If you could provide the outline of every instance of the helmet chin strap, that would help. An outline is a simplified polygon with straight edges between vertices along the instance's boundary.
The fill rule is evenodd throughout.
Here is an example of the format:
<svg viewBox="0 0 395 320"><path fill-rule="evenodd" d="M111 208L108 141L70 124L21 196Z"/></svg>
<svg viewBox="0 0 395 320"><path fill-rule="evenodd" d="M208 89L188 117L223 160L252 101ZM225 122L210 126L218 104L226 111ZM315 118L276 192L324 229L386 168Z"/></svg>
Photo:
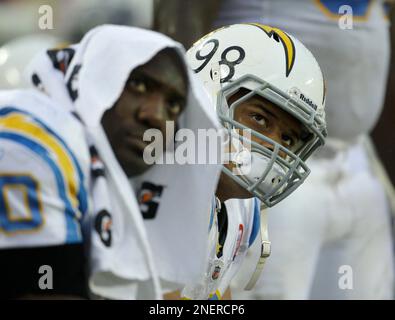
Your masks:
<svg viewBox="0 0 395 320"><path fill-rule="evenodd" d="M232 146L237 152L232 152L231 160L236 164L238 171L253 183L259 179L265 171L270 162L271 161L258 152L250 152L245 148L240 140L231 138L232 140ZM263 203L260 209L260 254L254 271L244 290L252 290L261 276L265 263L271 252L271 244L268 233L267 212ZM284 169L275 162L263 182L259 185L259 189L266 192L273 188L280 183L285 174Z"/></svg>
<svg viewBox="0 0 395 320"><path fill-rule="evenodd" d="M246 286L245 286L244 290L249 290L253 289L259 279L264 267L266 260L270 256L271 252L271 243L269 239L268 232L267 213L267 209L262 205L260 209L260 235L261 239L260 250L260 255L255 270Z"/></svg>

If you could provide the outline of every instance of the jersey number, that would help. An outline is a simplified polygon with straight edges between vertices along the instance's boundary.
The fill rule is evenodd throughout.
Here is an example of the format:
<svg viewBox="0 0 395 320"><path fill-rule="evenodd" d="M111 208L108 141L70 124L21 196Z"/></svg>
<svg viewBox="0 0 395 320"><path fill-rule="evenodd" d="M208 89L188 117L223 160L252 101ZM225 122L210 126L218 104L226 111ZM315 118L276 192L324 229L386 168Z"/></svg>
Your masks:
<svg viewBox="0 0 395 320"><path fill-rule="evenodd" d="M0 231L11 235L17 233L38 231L43 223L42 210L42 204L39 195L39 184L35 179L28 175L22 175L16 174L14 175L0 175L0 188L1 192L0 197Z"/></svg>

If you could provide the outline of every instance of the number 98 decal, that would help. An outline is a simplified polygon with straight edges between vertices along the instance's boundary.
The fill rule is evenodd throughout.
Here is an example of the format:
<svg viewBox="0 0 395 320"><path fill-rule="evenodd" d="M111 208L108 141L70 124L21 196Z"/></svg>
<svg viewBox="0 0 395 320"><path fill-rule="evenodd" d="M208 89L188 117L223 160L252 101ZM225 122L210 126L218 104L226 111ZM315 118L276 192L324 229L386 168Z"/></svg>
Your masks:
<svg viewBox="0 0 395 320"><path fill-rule="evenodd" d="M221 54L221 60L219 61L219 65L222 71L224 68L221 66L225 66L228 71L220 80L221 83L227 82L231 80L235 73L235 67L243 61L245 57L245 53L244 49L239 46L230 46L224 50ZM200 66L193 70L196 73L198 73L204 69L211 60L215 54L218 49L219 45L219 41L216 39L211 39L205 43L201 49L197 51L195 55L196 59L203 62ZM207 47L211 47L208 53L202 54L202 52L205 52ZM210 75L213 80L212 70L210 70Z"/></svg>

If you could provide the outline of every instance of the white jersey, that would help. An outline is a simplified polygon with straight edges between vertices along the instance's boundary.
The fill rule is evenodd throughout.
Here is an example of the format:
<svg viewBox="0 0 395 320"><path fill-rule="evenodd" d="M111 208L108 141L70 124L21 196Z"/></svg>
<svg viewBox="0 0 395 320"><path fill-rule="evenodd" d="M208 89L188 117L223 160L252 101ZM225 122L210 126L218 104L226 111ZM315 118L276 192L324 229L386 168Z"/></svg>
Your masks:
<svg viewBox="0 0 395 320"><path fill-rule="evenodd" d="M385 93L389 59L389 24L385 13L384 0L351 0L347 1L331 0L261 0L261 10L252 10L256 5L256 0L245 1L225 0L215 26L252 21L274 26L284 30L295 36L313 53L320 65L327 82L326 117L330 137L352 141L359 135L368 133L374 126L381 112ZM345 14L351 7L353 12L352 29L343 29L338 25L345 21ZM341 81L337 81L339 74L341 74ZM349 5L347 9L344 5Z"/></svg>
<svg viewBox="0 0 395 320"><path fill-rule="evenodd" d="M225 201L226 210L220 210L220 205L216 203L213 204L210 217L209 240L209 249L208 264L200 283L187 286L182 293L182 297L188 299L201 299L220 300L230 285L231 281L239 270L246 256L248 250L258 235L260 226L260 205L257 198L243 200L233 199Z"/></svg>
<svg viewBox="0 0 395 320"><path fill-rule="evenodd" d="M87 187L89 182L89 152L85 142L83 129L79 122L70 114L55 106L49 98L35 91L2 91L0 97L0 248L30 247L82 243L82 234L81 221L87 215L88 207Z"/></svg>

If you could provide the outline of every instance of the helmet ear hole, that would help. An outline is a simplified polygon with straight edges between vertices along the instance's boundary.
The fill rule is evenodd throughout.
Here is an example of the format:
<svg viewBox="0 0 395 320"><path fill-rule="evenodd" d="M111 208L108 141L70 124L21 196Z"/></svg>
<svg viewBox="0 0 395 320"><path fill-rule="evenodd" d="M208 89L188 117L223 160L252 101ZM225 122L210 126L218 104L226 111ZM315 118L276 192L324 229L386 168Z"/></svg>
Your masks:
<svg viewBox="0 0 395 320"><path fill-rule="evenodd" d="M273 177L271 183L276 185L280 183L282 179L281 177Z"/></svg>

